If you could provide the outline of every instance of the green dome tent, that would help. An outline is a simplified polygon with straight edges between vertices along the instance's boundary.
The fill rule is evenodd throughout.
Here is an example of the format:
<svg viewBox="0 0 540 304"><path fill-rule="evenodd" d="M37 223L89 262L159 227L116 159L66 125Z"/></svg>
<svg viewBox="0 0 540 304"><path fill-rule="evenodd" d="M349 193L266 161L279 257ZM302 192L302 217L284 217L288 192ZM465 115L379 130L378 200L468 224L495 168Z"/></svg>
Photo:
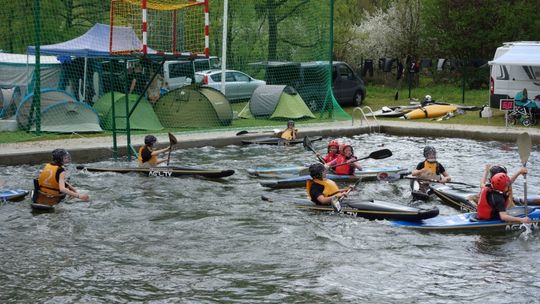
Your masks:
<svg viewBox="0 0 540 304"><path fill-rule="evenodd" d="M132 114L130 120L130 129L137 130L162 130L163 128L152 107L149 101L143 98L139 103ZM112 130L112 108L111 93L109 92L102 96L95 102L94 107L98 113L102 127L108 130ZM114 98L116 122L116 129L126 129L126 113L125 94L117 92L114 92ZM131 93L128 97L128 103L130 111L133 108L139 96Z"/></svg>
<svg viewBox="0 0 540 304"><path fill-rule="evenodd" d="M232 108L227 98L219 91L209 87L189 86L184 86L169 92L162 96L156 104L155 109L157 115L162 124L167 128L190 127L211 127L226 126L231 124L233 117Z"/></svg>
<svg viewBox="0 0 540 304"><path fill-rule="evenodd" d="M254 92L250 101L238 115L241 118L258 118L283 119L316 118L305 103L301 96L292 87L284 85L260 85Z"/></svg>

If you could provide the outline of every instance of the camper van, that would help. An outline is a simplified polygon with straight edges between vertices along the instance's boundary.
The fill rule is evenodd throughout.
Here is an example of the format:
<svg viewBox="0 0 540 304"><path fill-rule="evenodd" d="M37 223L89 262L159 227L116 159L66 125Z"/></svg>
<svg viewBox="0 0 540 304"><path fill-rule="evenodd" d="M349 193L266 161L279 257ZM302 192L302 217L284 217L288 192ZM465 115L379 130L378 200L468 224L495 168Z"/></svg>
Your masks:
<svg viewBox="0 0 540 304"><path fill-rule="evenodd" d="M490 80L490 106L494 108L499 108L500 99L514 98L516 94L526 88L530 99L535 99L536 95L540 95L540 42L523 41L517 42L508 42L497 48L493 60L488 63L491 65Z"/></svg>

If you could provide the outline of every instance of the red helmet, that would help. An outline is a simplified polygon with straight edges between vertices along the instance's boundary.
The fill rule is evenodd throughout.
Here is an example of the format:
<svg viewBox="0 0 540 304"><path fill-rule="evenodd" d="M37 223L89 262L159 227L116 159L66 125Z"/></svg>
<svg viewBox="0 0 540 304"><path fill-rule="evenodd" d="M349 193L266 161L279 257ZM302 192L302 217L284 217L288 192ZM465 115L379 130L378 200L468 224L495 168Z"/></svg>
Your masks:
<svg viewBox="0 0 540 304"><path fill-rule="evenodd" d="M328 144L328 151L329 151L331 147L336 147L339 151L339 143L335 140L331 140Z"/></svg>
<svg viewBox="0 0 540 304"><path fill-rule="evenodd" d="M498 191L503 192L505 191L507 186L510 185L511 181L507 174L503 173L496 173L491 179L491 184L493 189Z"/></svg>
<svg viewBox="0 0 540 304"><path fill-rule="evenodd" d="M343 150L341 151L345 152L344 151L348 146L351 150L351 154L355 155L354 154L354 150L353 147L349 144L344 144L343 146Z"/></svg>

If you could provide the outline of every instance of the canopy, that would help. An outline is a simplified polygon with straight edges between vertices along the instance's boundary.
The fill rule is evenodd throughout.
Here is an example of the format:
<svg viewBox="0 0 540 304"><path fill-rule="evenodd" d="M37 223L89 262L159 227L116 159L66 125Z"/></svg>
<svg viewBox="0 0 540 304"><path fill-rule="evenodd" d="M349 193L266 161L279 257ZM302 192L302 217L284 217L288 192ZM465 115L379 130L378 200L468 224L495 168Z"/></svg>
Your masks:
<svg viewBox="0 0 540 304"><path fill-rule="evenodd" d="M507 52L500 56L496 59L488 63L491 65L506 65L529 66L540 66L540 44L537 45L529 44L527 45L512 45L508 46Z"/></svg>
<svg viewBox="0 0 540 304"><path fill-rule="evenodd" d="M41 46L40 50L41 54L48 55L66 56L87 57L109 57L115 53L128 52L140 52L142 49L142 43L138 38L133 29L129 27L113 26L112 37L112 54L109 49L110 35L110 26L105 24L98 23L81 36L68 41L55 44ZM35 54L35 46L29 46L27 50L28 54ZM148 48L148 54L156 54L154 50Z"/></svg>

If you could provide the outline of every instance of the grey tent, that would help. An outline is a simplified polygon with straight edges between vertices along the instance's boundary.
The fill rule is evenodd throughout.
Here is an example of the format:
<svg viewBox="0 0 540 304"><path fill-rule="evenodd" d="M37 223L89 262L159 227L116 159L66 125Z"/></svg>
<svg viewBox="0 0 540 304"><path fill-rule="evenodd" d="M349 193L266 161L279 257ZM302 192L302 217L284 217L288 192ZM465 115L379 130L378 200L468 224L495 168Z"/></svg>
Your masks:
<svg viewBox="0 0 540 304"><path fill-rule="evenodd" d="M64 91L55 89L45 89L41 91L41 131L48 132L68 133L97 132L103 131L100 126L98 116L94 109L85 103L77 101L74 97ZM26 96L21 102L20 106L18 107L16 117L20 129L27 130L36 130L36 114L33 109L32 105L34 97L34 93Z"/></svg>
<svg viewBox="0 0 540 304"><path fill-rule="evenodd" d="M250 101L239 114L239 118L251 118L256 117L275 119L288 119L311 118L316 118L305 103L301 96L292 87L284 85L260 85L254 92Z"/></svg>
<svg viewBox="0 0 540 304"><path fill-rule="evenodd" d="M185 86L171 91L162 96L155 105L155 111L159 119L163 126L168 128L187 127L207 127L226 126L231 124L233 116L232 108L227 98L219 91L209 87L201 87L194 85L192 86Z"/></svg>

